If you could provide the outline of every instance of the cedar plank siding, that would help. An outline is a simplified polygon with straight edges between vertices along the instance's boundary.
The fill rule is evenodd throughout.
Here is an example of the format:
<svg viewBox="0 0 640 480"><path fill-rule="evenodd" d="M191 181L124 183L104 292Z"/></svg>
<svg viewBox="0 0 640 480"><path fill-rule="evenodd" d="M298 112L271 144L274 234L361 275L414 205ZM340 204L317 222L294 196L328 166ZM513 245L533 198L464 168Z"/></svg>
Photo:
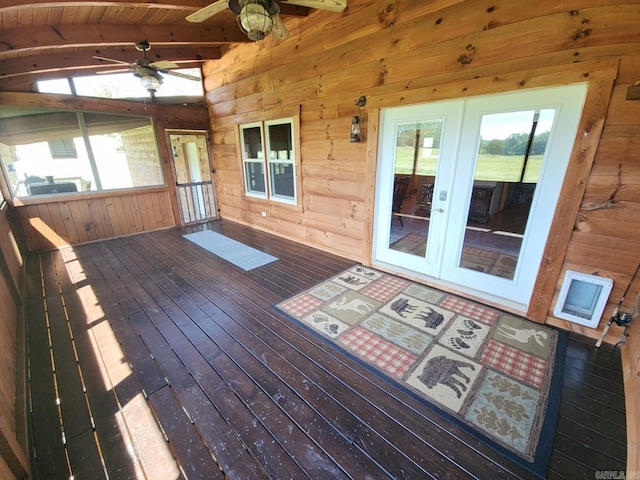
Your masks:
<svg viewBox="0 0 640 480"><path fill-rule="evenodd" d="M259 43L233 46L219 60L206 63L203 68L211 121L216 186L221 216L364 263L370 263L379 108L588 81L589 90L560 201L527 318L597 338L601 332L556 319L550 315L566 268L612 277L615 283L604 318L604 325L632 275L640 249L638 181L638 153L632 150L639 128L640 102L625 100L626 88L640 78L637 56L640 51L640 5L597 1L566 2L540 1L522 8L522 2L439 1L435 2L350 0L348 10L340 15L319 11L289 24L291 36L280 44L271 38ZM240 123L276 118L297 107L300 111L301 167L297 173L302 186L297 207L245 197L235 128ZM363 143L349 143L351 117L358 112L353 102L362 94L368 98L363 110ZM622 331L614 324L606 340L615 343Z"/></svg>
<svg viewBox="0 0 640 480"><path fill-rule="evenodd" d="M627 88L640 78L640 6L637 2L579 1L561 2L546 0L524 4L520 1L401 1L349 0L349 9L341 15L317 11L307 18L287 23L291 36L280 44L269 37L265 42L231 47L220 60L203 65L211 125L220 216L358 261L370 263L379 108L578 82L589 82L589 93L541 269L527 317L597 339L640 261L640 101L625 100ZM245 197L235 130L237 124L278 117L279 109L300 108L301 169L297 172L302 185L298 208ZM551 316L564 273L567 268L614 278L614 286L599 329L586 328ZM640 363L637 340L633 339L634 324L631 329L634 348L624 349L630 470L637 470L637 422ZM353 103L362 94L368 98L362 113L363 143L349 143L350 118L358 113ZM605 341L616 344L623 330L614 324ZM629 311L640 286L637 278L624 305Z"/></svg>
<svg viewBox="0 0 640 480"><path fill-rule="evenodd" d="M25 410L26 406L24 374L24 360L25 356L24 345L22 298L22 270L23 260L13 233L9 218L9 207L5 204L0 211L0 388L0 478L15 478L25 477L29 471L29 463L27 455L26 424Z"/></svg>
<svg viewBox="0 0 640 480"><path fill-rule="evenodd" d="M180 106L145 105L116 100L6 92L0 92L0 104L27 107L85 110L148 116L153 118L166 186L96 192L88 194L59 195L51 197L14 199L13 204L21 224L29 251L37 252L74 244L171 227L180 223L180 214L174 187L175 183L165 129L206 130L208 121L206 109ZM6 192L8 188L0 182Z"/></svg>

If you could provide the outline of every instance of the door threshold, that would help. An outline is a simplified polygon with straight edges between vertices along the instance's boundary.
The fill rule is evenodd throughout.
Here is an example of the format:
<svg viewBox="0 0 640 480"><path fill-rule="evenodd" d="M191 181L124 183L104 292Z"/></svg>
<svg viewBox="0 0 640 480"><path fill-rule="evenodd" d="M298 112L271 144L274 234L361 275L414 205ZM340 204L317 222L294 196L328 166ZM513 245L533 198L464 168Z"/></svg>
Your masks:
<svg viewBox="0 0 640 480"><path fill-rule="evenodd" d="M371 267L413 281L424 284L424 285L480 303L518 316L525 317L528 309L527 305L466 287L461 286L454 283L439 279L405 268L399 267L395 265L380 261L371 263Z"/></svg>

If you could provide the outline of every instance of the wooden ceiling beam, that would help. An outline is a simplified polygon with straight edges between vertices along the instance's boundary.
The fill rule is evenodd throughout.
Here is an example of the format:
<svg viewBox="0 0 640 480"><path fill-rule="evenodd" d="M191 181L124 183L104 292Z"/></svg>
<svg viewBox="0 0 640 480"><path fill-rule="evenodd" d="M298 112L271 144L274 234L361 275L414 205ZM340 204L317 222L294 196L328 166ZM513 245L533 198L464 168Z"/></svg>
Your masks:
<svg viewBox="0 0 640 480"><path fill-rule="evenodd" d="M30 0L26 2L23 0L0 0L0 13L14 10L38 8L48 8L61 6L66 7L81 7L94 6L96 7L113 6L125 8L144 8L151 9L184 10L185 16L208 5L216 0L186 0L183 2L177 2L174 0L153 0L153 2L138 2L130 0L107 0L103 1L89 0L85 1L79 0L68 2L61 0L57 1L49 0ZM281 14L291 16L308 16L309 12L309 7L301 6L288 3L284 0L279 3Z"/></svg>
<svg viewBox="0 0 640 480"><path fill-rule="evenodd" d="M101 48L109 46L119 46L134 45L137 41L148 40L152 46L167 45L181 46L189 44L209 45L218 46L222 44L245 43L250 41L239 28L225 29L211 25L207 26L199 25L172 26L152 25L117 25L96 24L92 25L64 25L18 29L0 32L0 60L2 52L30 51L53 48L84 47L92 47Z"/></svg>
<svg viewBox="0 0 640 480"><path fill-rule="evenodd" d="M88 51L81 51L22 57L4 60L0 74L0 80L17 76L42 74L53 72L70 71L79 74L88 74L115 68L123 69L122 65L92 58L96 55L126 62L133 63L143 55L132 45L130 47L114 48L101 48ZM221 58L221 50L216 47L198 47L184 46L182 47L162 47L154 48L146 54L153 61L168 60L177 63L183 68L190 68L182 65L194 65L199 66L202 61Z"/></svg>
<svg viewBox="0 0 640 480"><path fill-rule="evenodd" d="M35 86L36 82L42 80L91 75L96 73L97 69L85 69L81 67L70 66L49 70L50 71L24 72L17 74L12 73L0 77L0 91L26 92L31 91L36 91ZM179 63L181 68L199 68L202 62ZM126 66L123 66L119 71L126 70ZM106 72L107 70L103 68L102 71Z"/></svg>
<svg viewBox="0 0 640 480"><path fill-rule="evenodd" d="M176 0L154 0L150 2L126 0L75 0L71 1L57 0L29 0L25 2L24 0L0 0L0 12L23 8L47 8L60 6L69 7L90 7L94 6L98 7L111 6L127 8L140 8L177 9L198 9L202 8L215 0L186 0L183 2L176 2Z"/></svg>

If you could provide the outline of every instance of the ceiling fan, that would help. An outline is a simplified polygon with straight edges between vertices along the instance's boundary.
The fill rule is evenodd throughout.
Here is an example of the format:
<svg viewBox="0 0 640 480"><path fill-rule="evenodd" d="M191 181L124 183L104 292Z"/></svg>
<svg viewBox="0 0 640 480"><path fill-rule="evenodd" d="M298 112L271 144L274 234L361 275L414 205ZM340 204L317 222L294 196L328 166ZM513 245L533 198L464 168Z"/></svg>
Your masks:
<svg viewBox="0 0 640 480"><path fill-rule="evenodd" d="M143 57L138 59L133 63L100 56L92 56L96 59L126 65L130 68L126 71L132 71L135 76L141 79L142 86L146 89L153 95L161 85L163 78L161 73L199 82L201 79L196 76L174 71L171 71L180 67L172 61L163 60L154 62L147 57L147 53L150 49L150 45L147 40L136 42L135 46L137 50L143 52ZM110 71L105 73L114 73L114 71Z"/></svg>
<svg viewBox="0 0 640 480"><path fill-rule="evenodd" d="M185 17L188 22L200 23L228 8L237 15L238 24L243 31L251 40L258 41L263 39L270 33L277 40L283 40L288 36L288 32L279 15L280 9L277 0L219 0ZM281 0L281 2L290 4L335 12L342 12L347 6L347 0Z"/></svg>

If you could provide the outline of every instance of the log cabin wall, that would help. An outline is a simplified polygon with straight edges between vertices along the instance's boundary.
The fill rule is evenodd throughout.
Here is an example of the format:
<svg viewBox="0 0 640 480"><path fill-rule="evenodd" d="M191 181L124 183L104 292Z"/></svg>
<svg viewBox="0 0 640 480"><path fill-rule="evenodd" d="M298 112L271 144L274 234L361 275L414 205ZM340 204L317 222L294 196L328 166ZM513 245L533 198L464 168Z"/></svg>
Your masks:
<svg viewBox="0 0 640 480"><path fill-rule="evenodd" d="M24 336L22 316L23 290L21 286L23 276L22 271L23 259L14 236L8 217L9 207L5 203L0 210L0 417L0 479L25 478L29 470L27 457L24 382Z"/></svg>
<svg viewBox="0 0 640 480"><path fill-rule="evenodd" d="M287 21L291 36L279 44L268 38L261 43L230 48L219 61L206 63L203 70L210 113L218 199L221 216L365 263L370 263L379 108L545 86L589 82L589 93L529 312L527 318L598 338L640 260L640 187L640 101L626 100L627 88L640 79L639 4L585 0L560 3L550 0L526 3L515 0L493 2L444 0L424 1L349 0L349 9L342 14L315 12L309 18ZM235 131L236 124L264 119L292 107L300 108L301 196L299 210L245 197ZM614 287L598 329L590 329L552 317L552 311L567 268L613 278ZM640 430L636 420L640 379L637 338L630 340L633 345L622 347L628 421L629 471L639 471L637 440ZM356 98L365 96L363 143L349 143L349 128ZM622 309L630 309L640 286L636 280ZM605 341L616 344L623 330L614 324ZM631 330L640 335L637 324Z"/></svg>
<svg viewBox="0 0 640 480"><path fill-rule="evenodd" d="M16 209L27 240L29 250L35 252L108 238L171 227L175 225L168 188L158 188L123 192L84 195L77 199L72 196L57 198L53 197L46 200L39 199L35 204L20 202Z"/></svg>
<svg viewBox="0 0 640 480"><path fill-rule="evenodd" d="M153 117L166 186L63 195L16 199L12 201L24 233L29 250L34 252L118 236L138 233L170 227L180 223L179 209L174 187L175 183L165 129L192 130L206 130L208 123L207 109L202 108L156 105L144 105L132 102L66 96L0 92L0 104L26 107L83 110L149 116Z"/></svg>
<svg viewBox="0 0 640 480"><path fill-rule="evenodd" d="M638 259L640 235L638 228L638 168L637 136L640 101L624 100L627 87L640 78L636 60L640 49L638 41L640 5L596 1L555 2L544 0L522 7L522 2L512 0L489 4L479 1L399 1L350 0L348 10L341 14L317 11L308 17L289 22L290 37L279 43L269 37L261 43L231 47L220 60L204 64L205 86L211 121L217 191L221 216L365 263L370 263L379 108L546 86L588 82L589 90L565 182L527 317L598 338L600 331L553 318L552 311L566 268L612 277L615 283L604 318L608 318L629 280ZM272 118L295 107L300 109L301 170L301 199L298 208L243 196L243 177L237 146L236 124ZM363 143L349 143L351 117L359 112L353 103L361 94L367 96L367 105L361 112L364 125ZM615 343L622 331L614 325L606 341Z"/></svg>

